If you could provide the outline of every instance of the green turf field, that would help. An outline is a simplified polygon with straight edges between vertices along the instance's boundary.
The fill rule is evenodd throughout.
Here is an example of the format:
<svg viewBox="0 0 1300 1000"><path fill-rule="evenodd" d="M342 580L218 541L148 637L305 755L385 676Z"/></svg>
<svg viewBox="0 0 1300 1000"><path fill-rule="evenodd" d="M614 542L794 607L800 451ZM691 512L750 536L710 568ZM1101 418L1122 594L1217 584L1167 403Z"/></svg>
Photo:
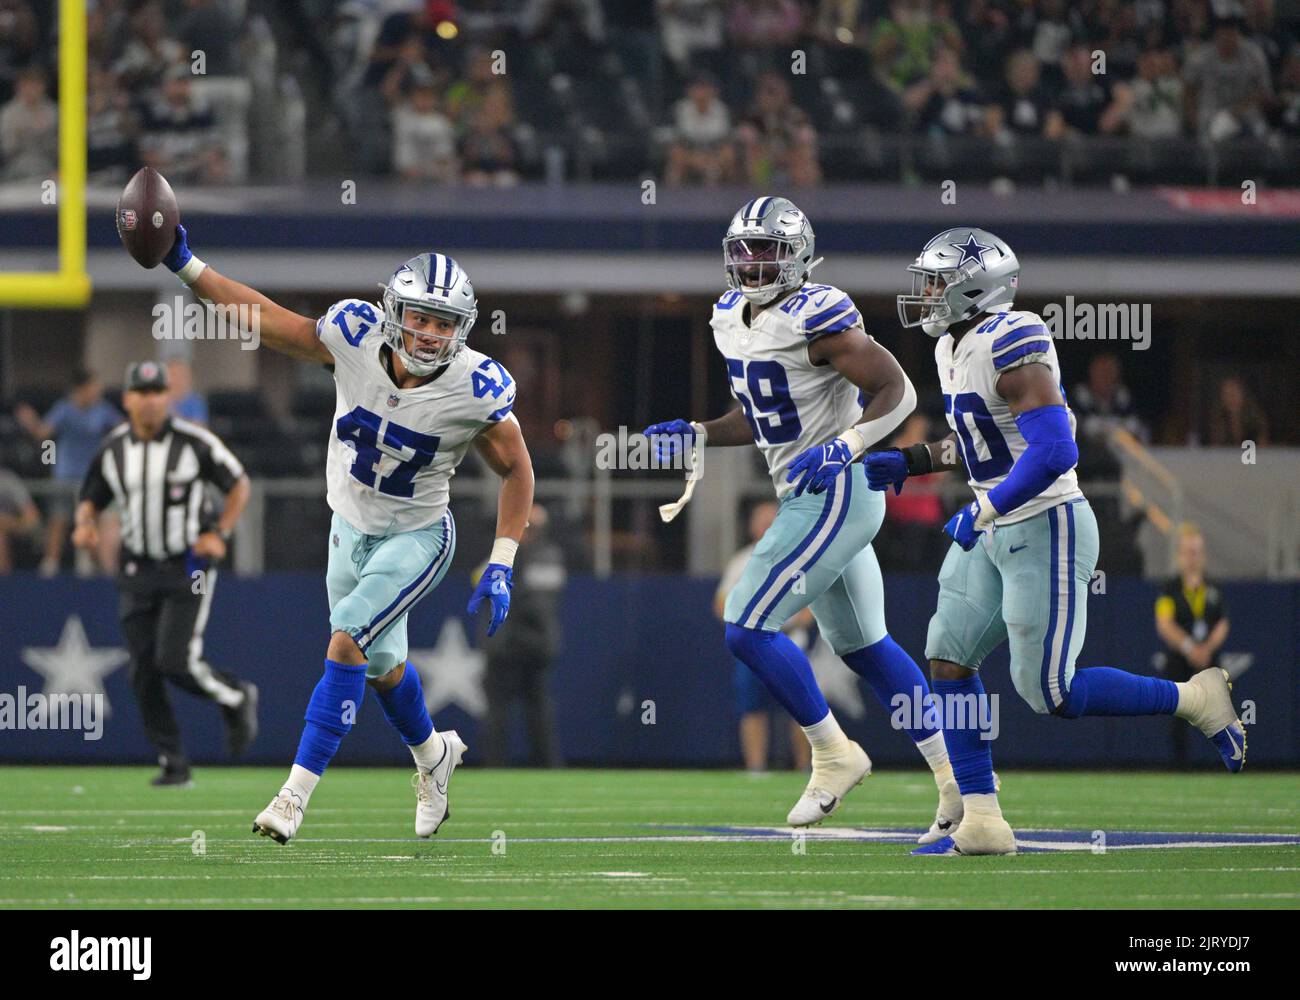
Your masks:
<svg viewBox="0 0 1300 1000"><path fill-rule="evenodd" d="M0 907L869 907L1296 907L1300 900L1300 811L1295 774L1002 773L1002 802L1023 843L1054 835L1032 831L1075 830L1074 846L1089 845L1092 830L1107 831L1108 850L1054 850L1002 858L912 858L905 844L886 841L891 829L927 826L935 804L933 785L920 773L877 774L852 794L827 827L817 828L800 844L779 826L804 781L792 772L755 779L736 772L664 771L457 771L452 788L452 815L436 838L423 842L412 835L414 796L403 769L331 769L312 799L300 837L285 848L250 833L251 819L278 786L284 769L199 768L192 789L152 789L147 768L7 768L0 771ZM1219 834L1227 841L1249 834L1290 834L1284 846L1113 847L1135 830ZM1058 848L1072 839L1056 833Z"/></svg>

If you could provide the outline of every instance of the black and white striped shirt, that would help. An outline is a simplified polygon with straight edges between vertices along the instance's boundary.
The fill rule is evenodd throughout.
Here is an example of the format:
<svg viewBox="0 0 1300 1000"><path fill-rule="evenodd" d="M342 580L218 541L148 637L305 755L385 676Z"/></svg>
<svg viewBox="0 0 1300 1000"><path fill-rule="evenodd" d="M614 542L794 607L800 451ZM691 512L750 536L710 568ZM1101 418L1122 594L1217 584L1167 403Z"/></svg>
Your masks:
<svg viewBox="0 0 1300 1000"><path fill-rule="evenodd" d="M79 495L101 510L115 501L121 513L123 549L135 558L162 560L183 557L201 533L212 528L213 513L205 498L204 484L211 483L225 494L245 475L241 463L215 434L203 427L172 416L151 440L145 441L134 436L128 421L110 433L94 458Z"/></svg>

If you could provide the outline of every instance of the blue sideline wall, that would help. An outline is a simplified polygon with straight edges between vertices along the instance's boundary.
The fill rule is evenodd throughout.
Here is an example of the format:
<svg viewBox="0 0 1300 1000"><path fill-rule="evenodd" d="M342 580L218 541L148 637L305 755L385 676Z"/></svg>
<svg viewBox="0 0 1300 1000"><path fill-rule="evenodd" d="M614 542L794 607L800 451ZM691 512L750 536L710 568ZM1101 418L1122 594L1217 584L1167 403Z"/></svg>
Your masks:
<svg viewBox="0 0 1300 1000"><path fill-rule="evenodd" d="M568 762L598 765L737 766L732 666L710 608L713 584L669 575L603 579L572 577L563 606L564 644L551 681L561 748ZM245 580L224 573L218 583L206 645L207 660L255 681L262 690L262 733L248 759L256 763L287 765L295 751L304 706L318 675L328 634L324 580L316 574L275 573ZM1297 683L1300 643L1300 584L1240 583L1224 586L1233 621L1229 650L1253 653L1253 665L1237 682L1236 697L1256 704L1257 721L1248 731L1253 766L1300 766L1300 696ZM1014 694L1003 650L984 665L985 688L1001 696L1001 732L994 759L1006 765L1117 767L1167 765L1173 762L1170 719L1064 721L1036 715ZM25 649L56 647L71 615L80 617L92 648L121 647L113 583L16 575L0 579L0 694L42 690L43 678L24 661ZM79 733L0 729L0 760L15 762L150 762L154 757L142 733L125 665L108 675L104 687L113 709L101 741L88 743ZM1109 578L1106 594L1090 597L1088 637L1079 664L1113 665L1148 673L1158 645L1151 622L1155 588L1142 580ZM887 579L888 616L895 639L919 659L937 587L932 577L897 575ZM370 696L337 762L404 765L410 760ZM857 721L841 717L881 767L919 764L905 736L893 729L869 690L862 685L866 714ZM409 627L412 647L434 648L447 618L463 615L469 581L452 576L418 607ZM173 692L187 746L197 763L224 762L220 717L215 707ZM435 712L438 728L458 728L474 748L478 723L460 705L452 704ZM1213 770L1217 760L1200 738L1189 740L1192 763ZM654 725L642 724L643 704L654 701Z"/></svg>

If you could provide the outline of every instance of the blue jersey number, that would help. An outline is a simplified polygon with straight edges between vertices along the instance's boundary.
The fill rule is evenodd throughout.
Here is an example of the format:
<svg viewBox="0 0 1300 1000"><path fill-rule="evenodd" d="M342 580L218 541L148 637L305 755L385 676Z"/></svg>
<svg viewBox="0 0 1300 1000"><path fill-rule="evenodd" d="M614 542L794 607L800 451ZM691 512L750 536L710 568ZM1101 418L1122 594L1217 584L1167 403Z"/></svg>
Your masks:
<svg viewBox="0 0 1300 1000"><path fill-rule="evenodd" d="M340 441L351 442L356 449L356 457L351 467L351 475L363 484L389 496L411 498L413 494L413 479L417 472L430 464L436 453L441 439L437 436L422 434L405 427L389 422L380 441L381 417L359 406L336 421L336 432ZM399 460L399 464L385 476L377 476L376 467L383 454Z"/></svg>
<svg viewBox="0 0 1300 1000"><path fill-rule="evenodd" d="M952 396L944 394L945 409L951 412L962 447L963 457L972 478L978 481L985 481L999 477L1009 472L1014 463L1009 447L984 401L977 392L966 392ZM982 439L989 458L981 460L974 434Z"/></svg>
<svg viewBox="0 0 1300 1000"><path fill-rule="evenodd" d="M473 395L478 399L486 396L490 393L494 399L499 398L504 390L512 384L512 380L504 367L498 362L492 359L485 359L472 374ZM491 374L485 375L480 372L485 371L491 372L494 368L500 379L494 379Z"/></svg>
<svg viewBox="0 0 1300 1000"><path fill-rule="evenodd" d="M367 303L349 302L334 314L332 321L339 329L345 339L353 346L357 346L378 319L374 309ZM354 333L350 326L347 316L351 315L359 319Z"/></svg>
<svg viewBox="0 0 1300 1000"><path fill-rule="evenodd" d="M785 443L796 440L803 430L789 389L788 377L780 364L774 361L752 361L747 367L742 360L727 358L726 363L733 393L739 401L756 439L772 444Z"/></svg>

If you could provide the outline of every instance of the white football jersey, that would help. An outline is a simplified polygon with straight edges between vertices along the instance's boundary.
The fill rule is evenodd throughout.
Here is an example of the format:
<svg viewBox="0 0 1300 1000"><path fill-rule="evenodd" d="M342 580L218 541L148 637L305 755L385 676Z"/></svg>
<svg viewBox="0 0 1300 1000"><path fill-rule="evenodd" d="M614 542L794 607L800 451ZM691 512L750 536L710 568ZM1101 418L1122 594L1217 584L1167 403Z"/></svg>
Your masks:
<svg viewBox="0 0 1300 1000"><path fill-rule="evenodd" d="M935 354L948 424L956 431L973 490L982 495L1003 481L1028 447L1005 400L996 391L998 377L1027 363L1046 364L1058 386L1062 380L1053 339L1042 319L1031 311L1009 311L989 314L955 345L951 333L938 339ZM1075 471L1070 469L1041 494L995 521L997 525L1015 524L1062 502L1082 496ZM1075 416L1067 408L1072 435L1076 425Z"/></svg>
<svg viewBox="0 0 1300 1000"><path fill-rule="evenodd" d="M808 357L808 345L820 337L862 325L860 314L847 294L833 286L808 283L745 323L746 301L740 291L727 291L714 306L711 322L716 344L727 364L731 394L739 401L753 431L755 442L766 460L779 498L795 487L786 481L787 467L797 455L808 448L831 441L847 428L860 422L864 404L859 389L829 365L815 365Z"/></svg>
<svg viewBox="0 0 1300 1000"><path fill-rule="evenodd" d="M327 499L331 508L360 533L379 535L419 529L439 521L447 507L450 480L472 440L487 427L509 416L517 388L503 365L465 346L437 379L414 388L400 389L391 380L380 351L384 344L381 306L358 299L348 299L335 303L317 323L317 335L333 356L337 400L327 457Z"/></svg>

